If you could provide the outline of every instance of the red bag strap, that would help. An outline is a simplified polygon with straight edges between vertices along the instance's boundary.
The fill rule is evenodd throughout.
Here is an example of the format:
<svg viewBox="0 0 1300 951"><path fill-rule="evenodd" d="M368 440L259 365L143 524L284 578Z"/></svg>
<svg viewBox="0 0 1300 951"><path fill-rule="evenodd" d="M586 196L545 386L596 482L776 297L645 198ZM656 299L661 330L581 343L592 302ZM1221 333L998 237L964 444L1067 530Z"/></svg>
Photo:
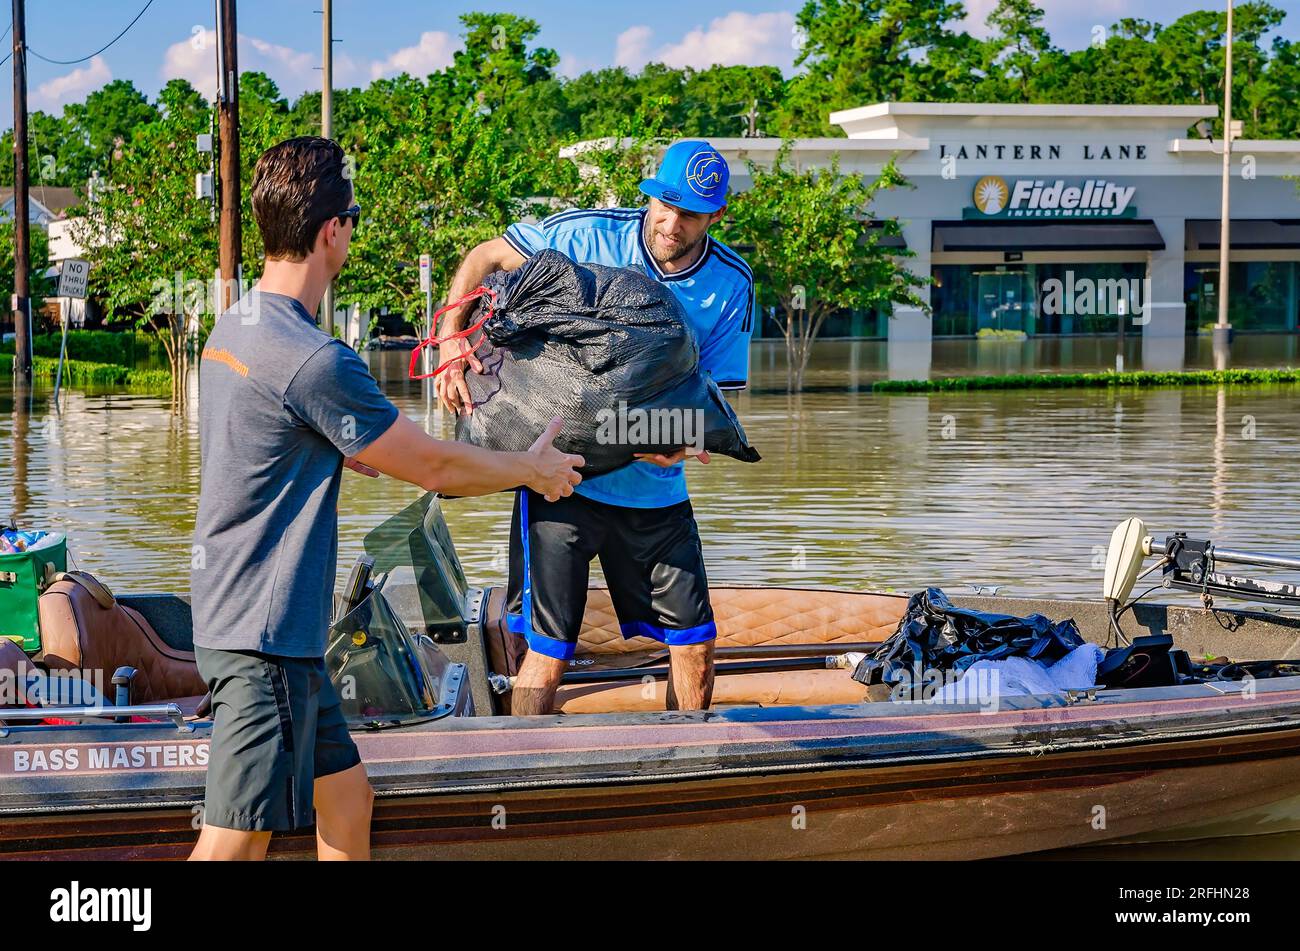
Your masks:
<svg viewBox="0 0 1300 951"><path fill-rule="evenodd" d="M438 376L451 365L465 359L476 347L465 353L446 361L429 374L417 374L417 366L421 352L427 347L437 347L444 343L454 339L466 339L481 329L486 322L495 312L497 293L485 287L481 286L459 300L444 307L435 313L430 337L419 344L412 353L408 373L410 380L422 380ZM434 338L432 334L436 333L441 317L447 313L475 300L488 297L490 301L485 316L471 327L443 338Z"/></svg>

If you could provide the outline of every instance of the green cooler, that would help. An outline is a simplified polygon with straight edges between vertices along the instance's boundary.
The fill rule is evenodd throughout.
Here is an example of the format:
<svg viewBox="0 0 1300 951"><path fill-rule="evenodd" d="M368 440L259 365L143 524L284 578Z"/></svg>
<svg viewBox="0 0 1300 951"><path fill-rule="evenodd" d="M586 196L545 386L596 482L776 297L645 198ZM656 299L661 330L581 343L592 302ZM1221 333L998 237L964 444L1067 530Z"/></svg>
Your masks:
<svg viewBox="0 0 1300 951"><path fill-rule="evenodd" d="M37 603L39 596L55 573L66 571L67 551L66 536L61 533L50 533L26 551L9 554L0 554L0 636L16 641L26 652L33 653L41 648Z"/></svg>

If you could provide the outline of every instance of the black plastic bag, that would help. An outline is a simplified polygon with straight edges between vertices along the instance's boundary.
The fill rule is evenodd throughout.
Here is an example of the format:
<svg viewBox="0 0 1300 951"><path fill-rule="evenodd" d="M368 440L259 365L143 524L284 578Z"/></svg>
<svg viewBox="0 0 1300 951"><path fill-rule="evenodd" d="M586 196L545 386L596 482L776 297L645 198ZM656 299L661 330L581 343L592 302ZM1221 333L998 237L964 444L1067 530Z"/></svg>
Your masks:
<svg viewBox="0 0 1300 951"><path fill-rule="evenodd" d="M910 598L907 611L894 634L856 666L852 679L867 685L910 686L920 688L927 672L963 672L977 661L1020 656L1050 665L1085 643L1072 619L1055 623L1041 614L1020 617L956 608L940 588L930 588Z"/></svg>
<svg viewBox="0 0 1300 951"><path fill-rule="evenodd" d="M689 445L752 463L759 460L729 404L712 379L699 370L699 345L673 292L636 270L576 263L554 250L543 250L516 270L489 275L483 285L495 295L480 302L480 316L493 308L481 331L491 347L481 344L477 351L485 373L465 373L474 411L457 419L458 440L500 451L526 451L553 418L563 416L567 422L554 444L563 451L581 453L586 459L583 475L603 474L632 462L635 453L670 453Z"/></svg>

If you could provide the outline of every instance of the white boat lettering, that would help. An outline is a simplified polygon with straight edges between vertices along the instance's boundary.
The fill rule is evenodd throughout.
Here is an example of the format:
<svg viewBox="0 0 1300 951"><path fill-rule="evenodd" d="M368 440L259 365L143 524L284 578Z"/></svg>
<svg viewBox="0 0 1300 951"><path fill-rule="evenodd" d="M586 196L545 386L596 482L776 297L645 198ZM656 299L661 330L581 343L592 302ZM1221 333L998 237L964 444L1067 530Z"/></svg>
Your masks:
<svg viewBox="0 0 1300 951"><path fill-rule="evenodd" d="M150 769L173 767L206 767L209 756L209 742L196 744L166 744L110 745L91 747L84 750L78 747L58 747L47 749L13 750L13 773L57 772L77 770Z"/></svg>

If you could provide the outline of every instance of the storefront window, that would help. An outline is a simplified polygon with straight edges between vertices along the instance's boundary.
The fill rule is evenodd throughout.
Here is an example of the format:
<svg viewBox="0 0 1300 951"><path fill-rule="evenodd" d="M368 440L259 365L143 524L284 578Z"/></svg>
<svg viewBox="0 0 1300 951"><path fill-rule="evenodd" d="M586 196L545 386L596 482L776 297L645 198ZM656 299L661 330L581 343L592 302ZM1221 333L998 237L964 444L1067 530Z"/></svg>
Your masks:
<svg viewBox="0 0 1300 951"><path fill-rule="evenodd" d="M1232 262L1229 266L1229 321L1236 331L1287 332L1300 329L1300 262ZM1194 334L1217 323L1219 302L1219 268L1217 263L1192 263L1185 266L1185 298L1187 305L1187 332Z"/></svg>
<svg viewBox="0 0 1300 951"><path fill-rule="evenodd" d="M1144 302L1143 280L1147 266L1135 263L1073 264L941 265L934 268L937 284L931 295L935 314L934 331L935 336L973 336L986 329L1020 331L1032 336L1117 333L1120 312L1132 313Z"/></svg>
<svg viewBox="0 0 1300 951"><path fill-rule="evenodd" d="M823 324L818 339L885 339L888 335L889 307L878 307L865 310L844 310L829 315ZM756 326L755 339L782 338L781 326L777 319L778 314L783 320L783 311L768 309Z"/></svg>

